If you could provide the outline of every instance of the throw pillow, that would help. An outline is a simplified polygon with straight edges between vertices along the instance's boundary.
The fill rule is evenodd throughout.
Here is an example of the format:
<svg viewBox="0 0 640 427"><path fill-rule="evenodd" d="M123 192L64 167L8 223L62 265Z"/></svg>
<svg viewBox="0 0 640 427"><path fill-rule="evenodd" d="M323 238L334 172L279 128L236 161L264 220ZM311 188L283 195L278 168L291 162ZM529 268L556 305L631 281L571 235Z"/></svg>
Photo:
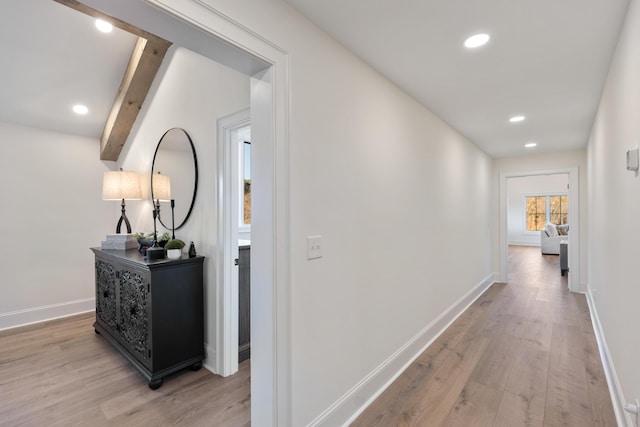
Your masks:
<svg viewBox="0 0 640 427"><path fill-rule="evenodd" d="M558 232L558 231L555 225L551 223L547 223L545 227L545 230L548 236L551 237L555 237L559 235Z"/></svg>
<svg viewBox="0 0 640 427"><path fill-rule="evenodd" d="M558 235L564 236L568 235L568 225L564 224L566 225L559 225L556 227L558 232Z"/></svg>

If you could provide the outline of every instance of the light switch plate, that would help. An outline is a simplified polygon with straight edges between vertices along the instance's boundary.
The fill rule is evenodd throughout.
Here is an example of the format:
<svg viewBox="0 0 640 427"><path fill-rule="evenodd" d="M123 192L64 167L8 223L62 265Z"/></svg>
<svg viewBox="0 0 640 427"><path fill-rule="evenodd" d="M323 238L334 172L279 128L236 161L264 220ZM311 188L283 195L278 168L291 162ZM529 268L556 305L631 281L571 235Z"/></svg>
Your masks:
<svg viewBox="0 0 640 427"><path fill-rule="evenodd" d="M626 154L627 164L627 170L632 171L638 171L639 169L639 152L638 148L634 148L636 149L628 150Z"/></svg>
<svg viewBox="0 0 640 427"><path fill-rule="evenodd" d="M307 236L307 258L308 260L320 258L322 257L322 236Z"/></svg>

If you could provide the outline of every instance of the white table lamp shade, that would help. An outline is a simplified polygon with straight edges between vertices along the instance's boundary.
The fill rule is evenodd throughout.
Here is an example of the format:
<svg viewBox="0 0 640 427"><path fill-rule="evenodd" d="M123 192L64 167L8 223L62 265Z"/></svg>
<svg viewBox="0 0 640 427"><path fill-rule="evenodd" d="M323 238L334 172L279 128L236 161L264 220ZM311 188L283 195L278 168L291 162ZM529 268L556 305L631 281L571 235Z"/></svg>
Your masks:
<svg viewBox="0 0 640 427"><path fill-rule="evenodd" d="M109 171L104 173L102 196L103 200L140 200L142 197L139 174L137 172L127 171Z"/></svg>
<svg viewBox="0 0 640 427"><path fill-rule="evenodd" d="M167 175L163 175L159 173L152 175L152 185L153 199L161 201L171 201L171 192L170 177Z"/></svg>

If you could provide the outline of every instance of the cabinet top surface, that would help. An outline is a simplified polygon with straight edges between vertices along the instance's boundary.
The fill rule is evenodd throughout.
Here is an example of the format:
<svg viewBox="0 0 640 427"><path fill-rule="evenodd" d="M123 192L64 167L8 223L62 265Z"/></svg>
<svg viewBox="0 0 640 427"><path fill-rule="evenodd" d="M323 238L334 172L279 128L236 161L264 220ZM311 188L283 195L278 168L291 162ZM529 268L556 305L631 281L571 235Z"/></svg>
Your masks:
<svg viewBox="0 0 640 427"><path fill-rule="evenodd" d="M144 255L136 250L116 250L96 248L89 248L97 255L103 255L123 261L129 262L130 263L141 264L148 267L156 267L190 263L202 263L205 258L202 256L197 256L193 258L183 255L182 258L173 260L167 258L154 260L147 260Z"/></svg>

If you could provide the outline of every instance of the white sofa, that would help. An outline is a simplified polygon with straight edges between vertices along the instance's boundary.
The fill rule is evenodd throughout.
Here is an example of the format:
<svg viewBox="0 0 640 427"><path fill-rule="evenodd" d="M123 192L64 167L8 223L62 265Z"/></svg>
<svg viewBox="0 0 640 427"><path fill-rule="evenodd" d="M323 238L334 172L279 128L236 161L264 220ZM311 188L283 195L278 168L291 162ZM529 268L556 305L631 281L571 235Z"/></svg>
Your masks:
<svg viewBox="0 0 640 427"><path fill-rule="evenodd" d="M556 225L551 223L547 223L544 228L540 230L541 238L541 253L545 254L560 255L560 241L564 240L568 240L569 225Z"/></svg>

